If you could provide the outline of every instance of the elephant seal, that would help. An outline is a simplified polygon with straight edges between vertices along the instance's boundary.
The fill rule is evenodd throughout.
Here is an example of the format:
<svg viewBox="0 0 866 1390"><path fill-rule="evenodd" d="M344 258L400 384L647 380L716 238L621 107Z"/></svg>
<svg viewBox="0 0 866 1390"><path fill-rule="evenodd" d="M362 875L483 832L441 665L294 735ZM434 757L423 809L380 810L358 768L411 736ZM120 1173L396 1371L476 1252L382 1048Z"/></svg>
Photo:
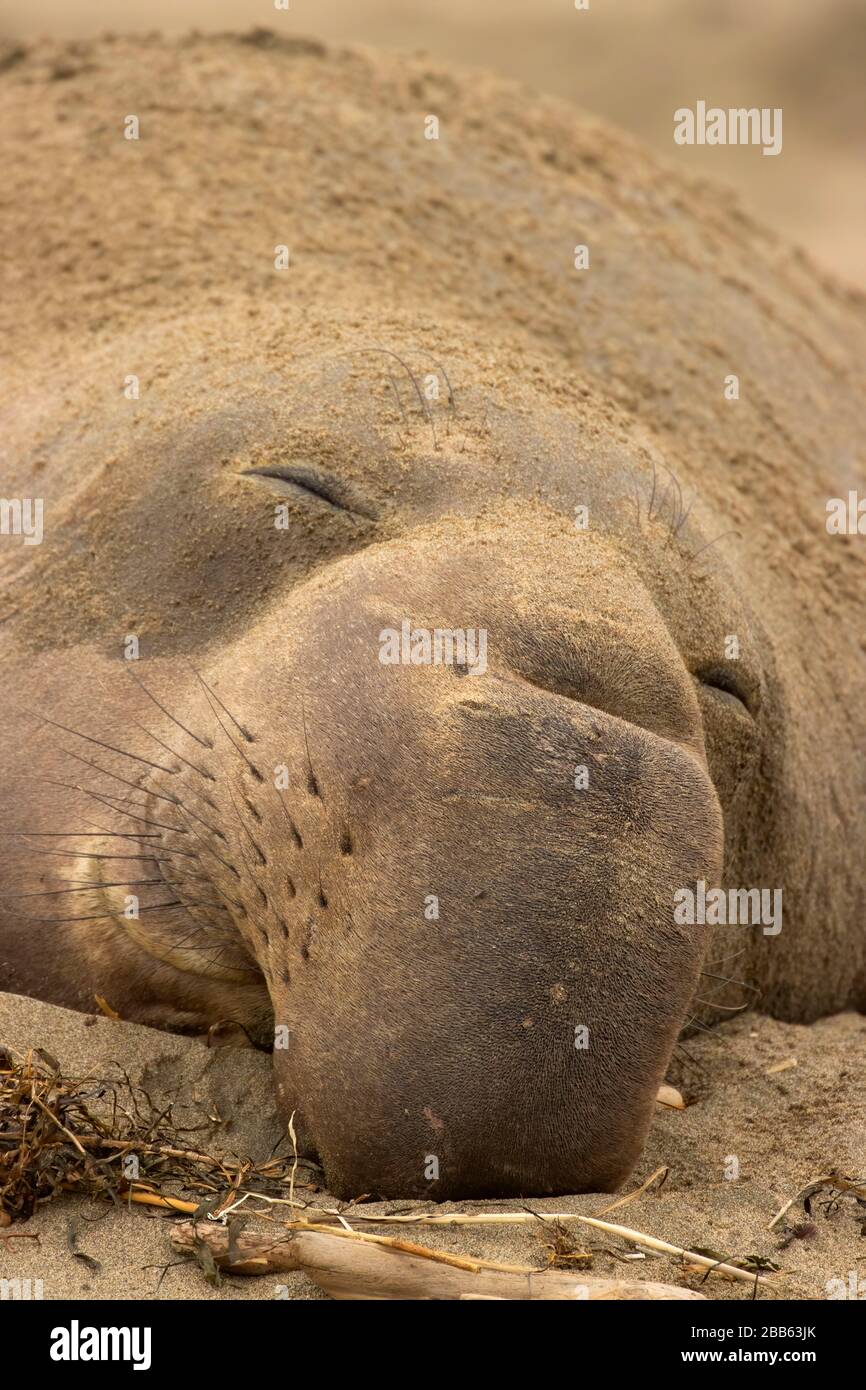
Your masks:
<svg viewBox="0 0 866 1390"><path fill-rule="evenodd" d="M10 272L2 306L4 494L21 524L2 537L3 814L0 949L4 987L89 1011L97 994L128 1020L193 1032L230 1019L273 1048L278 1099L337 1193L465 1197L615 1188L640 1154L657 1090L680 1033L753 1000L779 1018L804 1021L866 1000L861 849L866 711L863 541L827 532L825 502L862 486L864 302L745 217L728 196L658 163L633 141L559 103L487 76L256 35L35 46L4 65L0 93L10 159L1 219ZM678 905L716 891L783 893L783 919L686 921ZM24 501L42 502L44 535L26 534Z"/></svg>

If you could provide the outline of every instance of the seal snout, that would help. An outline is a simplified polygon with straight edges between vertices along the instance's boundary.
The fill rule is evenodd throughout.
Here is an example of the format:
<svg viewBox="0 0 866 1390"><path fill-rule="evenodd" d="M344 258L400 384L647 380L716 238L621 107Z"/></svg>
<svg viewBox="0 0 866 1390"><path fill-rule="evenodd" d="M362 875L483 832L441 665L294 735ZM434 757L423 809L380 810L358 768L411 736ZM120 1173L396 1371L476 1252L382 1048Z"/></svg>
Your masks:
<svg viewBox="0 0 866 1390"><path fill-rule="evenodd" d="M721 858L721 819L711 782L689 750L605 712L564 701L518 680L493 683L483 699L462 696L440 707L441 728L430 746L452 749L432 775L412 779L404 762L391 785L384 770L375 785L389 814L364 821L363 845L353 857L350 932L341 929L339 904L330 934L319 936L288 1053L275 1056L287 1110L297 1108L324 1164L329 1185L342 1196L362 1191L441 1198L609 1190L624 1180L641 1151L656 1092L695 988L704 939L673 921L674 891L701 873L715 877ZM573 771L578 763L589 771L589 785L578 791ZM289 1002L277 986L274 995L277 1019Z"/></svg>
<svg viewBox="0 0 866 1390"><path fill-rule="evenodd" d="M239 880L224 886L247 910L238 925L261 967L274 1008L276 1073L281 1109L323 1163L329 1188L339 1194L445 1198L607 1190L623 1181L640 1153L660 1082L695 990L705 948L703 932L674 921L675 892L698 878L716 882L722 859L722 813L704 759L700 714L691 678L645 592L633 579L582 569L569 542L553 560L523 531L483 553L473 531L464 552L414 538L411 550L384 545L351 558L248 636L218 673L219 689L255 731L255 746L228 753L232 784L223 824ZM428 634L462 628L484 639L483 663L427 662ZM241 782L261 814L261 824L245 821ZM253 761L265 779L254 787L245 761ZM411 627L409 659L403 660L403 623Z"/></svg>

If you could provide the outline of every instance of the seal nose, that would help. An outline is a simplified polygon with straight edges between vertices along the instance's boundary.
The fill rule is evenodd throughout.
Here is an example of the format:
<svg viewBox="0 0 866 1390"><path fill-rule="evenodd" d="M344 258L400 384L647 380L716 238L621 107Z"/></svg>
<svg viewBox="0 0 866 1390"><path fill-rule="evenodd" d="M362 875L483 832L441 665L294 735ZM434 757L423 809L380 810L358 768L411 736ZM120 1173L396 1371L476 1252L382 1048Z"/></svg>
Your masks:
<svg viewBox="0 0 866 1390"><path fill-rule="evenodd" d="M300 1106L334 1190L345 1197L363 1191L437 1199L612 1189L624 1180L640 1153L657 1091L696 984L704 945L699 935L673 921L674 892L694 877L716 875L721 859L721 819L712 785L697 759L682 747L618 718L513 681L501 681L484 701L461 695L447 710L448 736L461 753L442 768L435 805L425 787L393 786L387 842L378 847L374 891L353 914L351 960L342 949L322 1016L302 1019L294 1057L286 1064L286 1105ZM576 793L572 767L577 756L591 770L589 787ZM371 1012L355 991L358 980L381 1005ZM407 928L405 904L417 904Z"/></svg>

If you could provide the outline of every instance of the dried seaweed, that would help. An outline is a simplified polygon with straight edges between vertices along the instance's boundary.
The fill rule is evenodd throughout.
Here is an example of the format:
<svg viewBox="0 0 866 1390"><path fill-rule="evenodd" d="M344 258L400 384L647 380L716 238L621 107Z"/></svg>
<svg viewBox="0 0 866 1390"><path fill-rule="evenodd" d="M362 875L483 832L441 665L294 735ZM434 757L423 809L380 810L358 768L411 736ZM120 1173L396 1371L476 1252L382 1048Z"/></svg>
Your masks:
<svg viewBox="0 0 866 1390"><path fill-rule="evenodd" d="M292 1152L273 1154L261 1165L250 1161L229 1162L189 1147L183 1136L194 1131L174 1124L171 1106L158 1110L145 1090L132 1084L121 1068L119 1078L65 1076L56 1060L42 1050L32 1049L22 1058L0 1047L0 1226L28 1219L39 1205L70 1191L118 1202L134 1202L197 1214L232 1204L245 1194L279 1195L290 1182L298 1160ZM193 1201L180 1200L178 1193L195 1193ZM316 1190L316 1182L294 1184Z"/></svg>

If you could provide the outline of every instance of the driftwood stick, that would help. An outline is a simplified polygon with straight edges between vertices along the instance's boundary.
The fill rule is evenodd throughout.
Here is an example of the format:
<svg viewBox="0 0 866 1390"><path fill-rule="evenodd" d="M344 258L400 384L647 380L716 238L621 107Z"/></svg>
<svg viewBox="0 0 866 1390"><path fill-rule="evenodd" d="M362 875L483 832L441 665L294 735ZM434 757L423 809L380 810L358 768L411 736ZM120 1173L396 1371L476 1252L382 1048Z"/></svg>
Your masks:
<svg viewBox="0 0 866 1390"><path fill-rule="evenodd" d="M714 1274L719 1274L753 1285L757 1274L697 1253L686 1248L674 1245L639 1231L595 1218L570 1212L543 1213L548 1222L575 1222L593 1227L621 1238L632 1244L659 1252L687 1259L690 1263L702 1266ZM351 1220L380 1224L412 1224L436 1226L454 1226L537 1223L537 1216L529 1212L514 1212L467 1214L459 1213L428 1214L422 1213L393 1216L384 1216L353 1211L349 1214ZM328 1220L335 1220L339 1213L326 1209L308 1207L308 1215L316 1214L317 1222L304 1221L284 1223L287 1229L297 1228L314 1224L322 1226Z"/></svg>
<svg viewBox="0 0 866 1390"><path fill-rule="evenodd" d="M171 1240L176 1251L193 1254L197 1246L206 1245L218 1267L236 1274L261 1274L300 1269L334 1299L343 1300L570 1300L703 1300L703 1295L681 1287L651 1282L590 1278L559 1271L501 1267L485 1261L465 1261L433 1251L414 1253L402 1243L383 1237L373 1238L357 1233L300 1229L277 1235L243 1232L232 1234L224 1225L184 1222L172 1227Z"/></svg>

